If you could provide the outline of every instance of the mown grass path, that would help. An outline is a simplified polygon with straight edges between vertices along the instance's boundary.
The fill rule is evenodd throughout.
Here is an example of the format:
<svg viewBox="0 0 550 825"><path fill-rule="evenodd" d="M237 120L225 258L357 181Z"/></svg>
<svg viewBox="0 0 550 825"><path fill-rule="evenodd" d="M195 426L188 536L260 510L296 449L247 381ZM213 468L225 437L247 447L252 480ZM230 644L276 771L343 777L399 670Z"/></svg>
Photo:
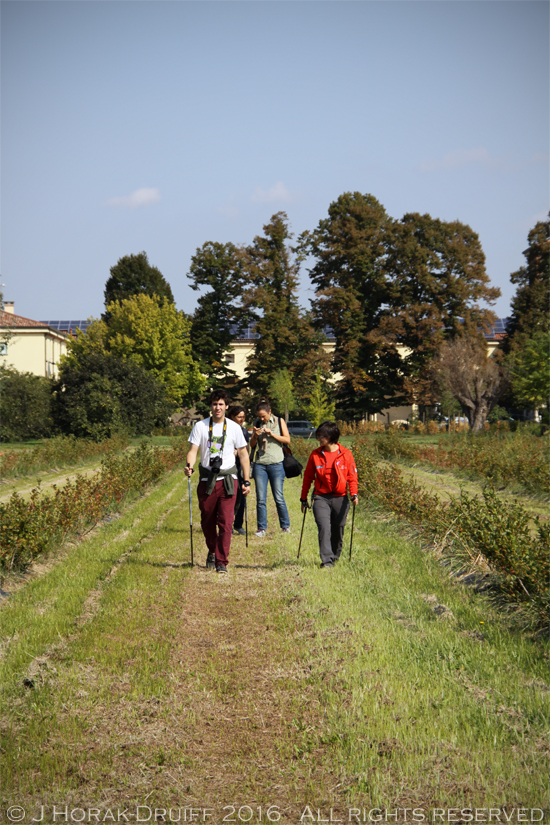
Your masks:
<svg viewBox="0 0 550 825"><path fill-rule="evenodd" d="M517 822L517 807L548 809L549 710L548 647L511 635L477 595L449 581L436 561L403 538L393 520L376 520L363 505L357 514L353 561L344 558L332 573L319 570L314 523L309 514L300 561L295 560L300 527L298 481L285 484L294 534L281 535L271 507L267 539L234 537L230 573L223 577L204 569L205 551L194 497L196 568L190 568L187 485L178 471L95 535L71 549L49 572L14 595L0 611L2 638L0 673L1 820L10 804L24 807L26 818L54 822L54 807L67 806L69 822L94 809L101 821L117 821L117 810L126 810L134 822L138 804L142 821L170 821L167 811L187 822L189 809L212 811L206 821L266 821L268 807L286 823L331 818L349 822L351 810L380 807L411 821L403 809L418 808L430 822L434 808L500 808ZM250 503L250 533L256 523Z"/></svg>

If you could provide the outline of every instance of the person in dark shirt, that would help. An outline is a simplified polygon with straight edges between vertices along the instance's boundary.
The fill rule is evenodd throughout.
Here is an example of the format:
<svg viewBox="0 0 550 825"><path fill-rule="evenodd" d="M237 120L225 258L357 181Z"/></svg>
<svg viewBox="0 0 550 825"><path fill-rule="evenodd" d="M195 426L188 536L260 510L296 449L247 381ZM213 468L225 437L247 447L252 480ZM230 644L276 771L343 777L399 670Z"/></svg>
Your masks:
<svg viewBox="0 0 550 825"><path fill-rule="evenodd" d="M228 410L228 417L240 426L243 432L243 436L248 444L250 437L248 430L243 426L245 421L246 415L244 408L239 405L233 405ZM246 531L243 527L245 502L245 498L241 497L237 509L236 507L233 528L233 534L244 535ZM236 464L238 471L240 481L242 475L240 461L237 453L236 455ZM246 449L249 450L248 445Z"/></svg>

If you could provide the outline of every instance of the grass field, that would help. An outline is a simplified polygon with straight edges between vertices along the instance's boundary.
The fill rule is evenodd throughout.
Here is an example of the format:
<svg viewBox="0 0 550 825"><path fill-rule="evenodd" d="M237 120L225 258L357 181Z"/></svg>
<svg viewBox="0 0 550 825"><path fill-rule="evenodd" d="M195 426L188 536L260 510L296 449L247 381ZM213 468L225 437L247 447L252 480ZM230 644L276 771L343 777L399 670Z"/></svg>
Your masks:
<svg viewBox="0 0 550 825"><path fill-rule="evenodd" d="M285 485L294 533L281 535L271 506L267 539L233 537L230 572L225 578L204 569L205 551L193 496L195 567L190 567L187 484L178 470L83 541L71 545L24 581L13 579L4 586L12 595L2 600L0 670L0 819L16 822L22 807L27 821L179 821L196 821L261 822L375 821L379 807L383 821L477 821L518 821L549 821L548 787L550 680L548 674L550 646L510 632L480 595L451 582L435 558L406 540L394 518L376 516L362 500L356 516L353 559L344 558L332 573L320 570L313 519L307 515L300 560L295 559L300 529L299 480ZM250 501L250 530L256 525Z"/></svg>

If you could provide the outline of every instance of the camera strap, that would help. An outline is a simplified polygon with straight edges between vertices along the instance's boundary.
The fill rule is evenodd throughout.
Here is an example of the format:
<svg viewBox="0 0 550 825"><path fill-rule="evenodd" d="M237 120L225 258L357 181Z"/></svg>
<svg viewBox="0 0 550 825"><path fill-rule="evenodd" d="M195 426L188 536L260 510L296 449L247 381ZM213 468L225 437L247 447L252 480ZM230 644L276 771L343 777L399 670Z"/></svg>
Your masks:
<svg viewBox="0 0 550 825"><path fill-rule="evenodd" d="M223 459L223 453L226 436L227 430L227 419L224 417L223 431L222 436L222 440L220 450L220 454ZM213 421L212 416L210 416L209 423L209 449L212 453L213 441Z"/></svg>

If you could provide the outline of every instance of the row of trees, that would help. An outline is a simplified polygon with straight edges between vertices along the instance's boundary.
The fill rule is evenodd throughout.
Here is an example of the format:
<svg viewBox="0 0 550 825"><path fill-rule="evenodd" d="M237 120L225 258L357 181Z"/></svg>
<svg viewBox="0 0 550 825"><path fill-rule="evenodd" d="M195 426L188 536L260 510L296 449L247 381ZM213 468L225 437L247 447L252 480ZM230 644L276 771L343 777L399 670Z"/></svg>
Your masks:
<svg viewBox="0 0 550 825"><path fill-rule="evenodd" d="M237 326L251 323L259 334L240 389L250 402L267 393L281 402L293 398L294 408L316 418L315 411L333 400L339 418L357 418L405 403L428 407L450 395L469 418L473 429L480 429L491 409L509 390L511 377L514 393L506 401L529 409L548 403L548 242L550 222L540 222L530 234L526 266L511 277L518 286L506 347L488 359L484 333L490 329L496 317L485 305L492 305L501 292L489 285L482 246L471 228L457 221L448 223L415 212L395 221L373 196L347 192L330 205L328 215L314 231L302 233L293 247L285 213L277 213L248 248L208 243L195 253L189 275L194 289L206 288L193 319L192 352L206 367L211 385L231 375L223 359ZM314 261L308 273L316 290L310 312L301 311L296 298L299 266L306 260ZM322 344L328 326L335 338L335 350L330 362ZM536 394L522 386L537 373ZM528 370L524 359L527 352L532 353ZM329 380L331 373L340 377L334 385Z"/></svg>
<svg viewBox="0 0 550 825"><path fill-rule="evenodd" d="M528 407L542 406L548 400L548 363L549 221L538 223L530 234L525 266L511 276L518 288L503 350L489 361L483 334L495 319L488 306L501 294L490 285L480 240L469 226L411 212L399 220L390 217L375 197L354 192L341 194L315 229L293 240L286 214L277 212L248 246L208 241L193 255L187 279L200 295L193 315L176 310L171 287L144 253L122 257L112 269L105 287L105 312L71 343L58 380L52 387L52 426L64 432L101 437L118 430L145 432L166 421L168 413L178 407L202 406L211 388L224 383L251 408L261 397L270 397L282 412L301 414L316 420L334 416L353 420L394 406L412 403L427 407L445 399L456 399L476 430L512 381L516 403ZM232 341L249 325L257 332L244 379L238 380L227 358ZM301 309L297 298L300 269L306 263L315 294L308 311ZM324 346L328 327L335 346L331 357Z"/></svg>

